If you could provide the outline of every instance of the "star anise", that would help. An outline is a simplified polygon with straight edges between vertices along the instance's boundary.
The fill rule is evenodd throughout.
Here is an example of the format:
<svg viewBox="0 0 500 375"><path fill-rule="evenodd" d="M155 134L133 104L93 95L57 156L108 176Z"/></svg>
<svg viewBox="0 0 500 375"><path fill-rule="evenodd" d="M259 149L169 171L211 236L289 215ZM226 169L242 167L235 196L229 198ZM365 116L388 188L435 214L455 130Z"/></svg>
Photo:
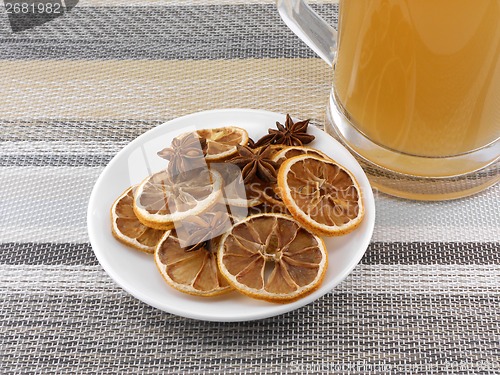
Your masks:
<svg viewBox="0 0 500 375"><path fill-rule="evenodd" d="M312 135L307 133L307 129L309 122L309 120L302 121L294 123L288 113L286 116L286 121L284 126L278 122L276 122L277 129L268 129L269 134L264 136L255 143L254 147L276 144L281 144L289 146L301 146L309 143L313 141L315 137Z"/></svg>
<svg viewBox="0 0 500 375"><path fill-rule="evenodd" d="M166 170L173 176L187 171L205 166L204 154L206 147L206 141L204 138L200 138L194 133L189 133L183 136L174 138L170 147L162 150L157 153L160 157L170 161Z"/></svg>
<svg viewBox="0 0 500 375"><path fill-rule="evenodd" d="M212 248L212 243L215 237L219 236L227 230L231 225L229 216L224 205L223 209L217 211L204 214L200 216L193 216L183 220L181 226L176 230L178 238L185 245L184 249L186 252L199 250L199 249L204 248L211 252Z"/></svg>
<svg viewBox="0 0 500 375"><path fill-rule="evenodd" d="M257 177L261 180L267 182L277 182L277 170L278 164L270 159L272 151L270 147L265 147L258 149L251 149L250 147L238 145L237 148L239 155L227 161L236 165L242 169L243 182L248 183L253 181Z"/></svg>

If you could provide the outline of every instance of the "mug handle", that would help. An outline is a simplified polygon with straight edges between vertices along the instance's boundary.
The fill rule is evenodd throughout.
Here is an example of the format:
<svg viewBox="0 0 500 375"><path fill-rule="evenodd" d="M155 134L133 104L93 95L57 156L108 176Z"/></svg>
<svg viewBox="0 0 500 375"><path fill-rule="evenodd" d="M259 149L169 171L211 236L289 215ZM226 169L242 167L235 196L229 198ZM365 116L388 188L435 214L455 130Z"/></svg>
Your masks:
<svg viewBox="0 0 500 375"><path fill-rule="evenodd" d="M337 33L334 28L321 18L318 14L314 12L306 2L302 0L277 0L277 8L281 17L289 28L303 41L320 57L329 65L333 66L337 48Z"/></svg>

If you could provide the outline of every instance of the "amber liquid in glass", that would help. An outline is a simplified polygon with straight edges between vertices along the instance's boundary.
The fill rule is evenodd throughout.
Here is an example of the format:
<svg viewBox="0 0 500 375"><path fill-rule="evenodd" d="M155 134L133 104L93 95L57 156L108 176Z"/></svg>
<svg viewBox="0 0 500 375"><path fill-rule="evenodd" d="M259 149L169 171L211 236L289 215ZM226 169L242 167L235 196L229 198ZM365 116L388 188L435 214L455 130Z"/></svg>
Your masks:
<svg viewBox="0 0 500 375"><path fill-rule="evenodd" d="M335 94L338 102L355 127L373 142L398 152L421 156L438 157L464 154L490 144L500 136L500 0L340 0L338 51L334 74Z"/></svg>

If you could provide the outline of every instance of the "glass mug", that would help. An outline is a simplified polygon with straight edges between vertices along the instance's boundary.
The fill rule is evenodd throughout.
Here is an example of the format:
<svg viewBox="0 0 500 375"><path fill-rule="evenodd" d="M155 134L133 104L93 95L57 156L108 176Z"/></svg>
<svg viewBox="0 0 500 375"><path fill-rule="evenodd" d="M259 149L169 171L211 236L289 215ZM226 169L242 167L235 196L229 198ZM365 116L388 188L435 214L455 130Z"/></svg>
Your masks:
<svg viewBox="0 0 500 375"><path fill-rule="evenodd" d="M340 141L357 157L375 188L398 197L427 200L453 199L473 194L500 181L500 0L339 0L338 33L322 19L302 0L277 0L277 7L285 23L310 47L333 68L333 82L327 113L326 130Z"/></svg>

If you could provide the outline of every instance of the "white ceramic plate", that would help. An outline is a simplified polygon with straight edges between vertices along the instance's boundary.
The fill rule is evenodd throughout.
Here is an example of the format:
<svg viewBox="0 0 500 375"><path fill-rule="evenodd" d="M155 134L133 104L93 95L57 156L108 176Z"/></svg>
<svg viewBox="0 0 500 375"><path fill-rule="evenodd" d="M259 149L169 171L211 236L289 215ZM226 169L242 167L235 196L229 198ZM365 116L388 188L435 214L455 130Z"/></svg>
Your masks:
<svg viewBox="0 0 500 375"><path fill-rule="evenodd" d="M322 151L350 170L356 177L363 191L366 214L362 224L353 232L344 236L325 239L329 254L329 265L324 281L320 288L313 293L295 302L287 304L276 304L251 299L234 292L219 297L205 298L186 295L175 290L166 284L157 270L152 256L126 247L114 239L111 233L110 215L109 210L115 199L128 187L141 181L148 175L165 167L165 161L156 155L157 151L169 146L174 137L184 132L196 129L229 126L237 126L247 129L250 136L255 140L266 134L268 128L274 128L276 120L284 124L285 115L266 111L242 109L225 109L197 113L172 120L145 133L130 143L113 158L98 178L91 195L88 208L88 232L93 249L101 265L116 283L129 293L145 303L167 312L195 319L215 321L241 321L259 319L278 315L301 307L317 299L333 289L337 285L354 269L367 249L372 235L375 219L375 206L372 191L367 178L360 166L351 154L333 138L313 126L309 126L309 132L317 137L310 145Z"/></svg>

